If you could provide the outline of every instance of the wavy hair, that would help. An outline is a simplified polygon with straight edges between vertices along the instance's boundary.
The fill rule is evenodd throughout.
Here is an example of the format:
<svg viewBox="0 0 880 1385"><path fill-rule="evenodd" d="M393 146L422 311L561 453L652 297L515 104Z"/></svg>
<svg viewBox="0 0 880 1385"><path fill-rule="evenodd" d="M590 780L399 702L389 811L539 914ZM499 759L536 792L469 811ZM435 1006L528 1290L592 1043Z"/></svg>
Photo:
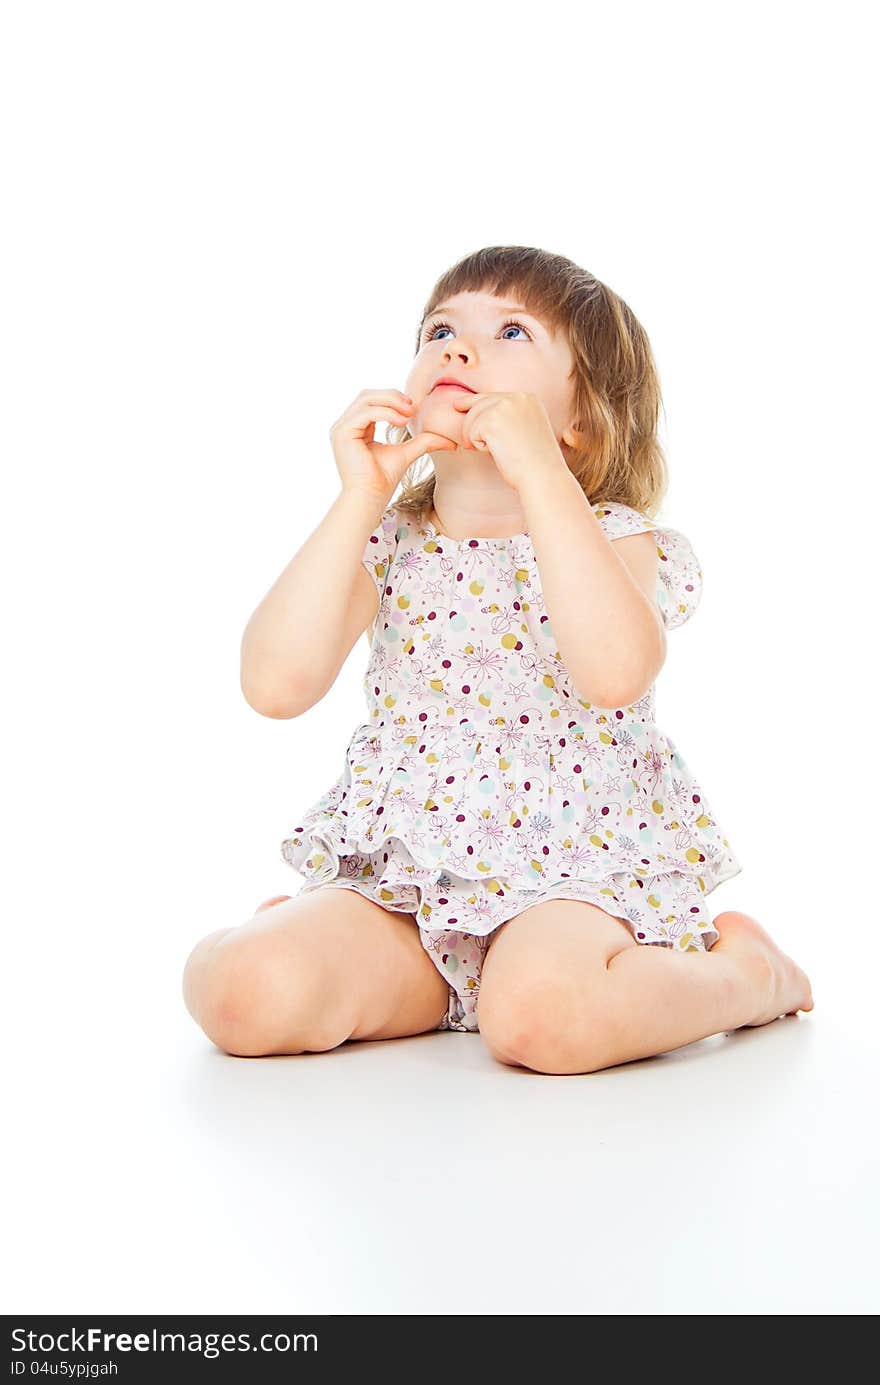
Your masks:
<svg viewBox="0 0 880 1385"><path fill-rule="evenodd" d="M424 308L415 340L418 355L424 321L440 302L462 291L489 292L497 296L516 293L523 306L555 330L566 334L574 360L573 372L576 446L560 445L566 461L591 505L613 501L623 503L654 519L668 488L668 467L656 433L662 398L658 374L647 334L629 306L603 282L564 256L525 246L492 246L469 253L438 279ZM396 509L421 518L432 506L436 477L428 452L415 460L401 479L399 497L391 502ZM408 425L388 425L387 439L396 443L411 435Z"/></svg>

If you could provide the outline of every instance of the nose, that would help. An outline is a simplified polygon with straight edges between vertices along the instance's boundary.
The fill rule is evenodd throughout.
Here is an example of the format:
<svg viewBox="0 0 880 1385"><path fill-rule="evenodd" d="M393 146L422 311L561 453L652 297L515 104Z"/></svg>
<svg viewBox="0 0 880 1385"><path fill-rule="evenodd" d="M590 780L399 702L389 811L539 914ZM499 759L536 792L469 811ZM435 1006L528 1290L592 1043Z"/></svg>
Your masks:
<svg viewBox="0 0 880 1385"><path fill-rule="evenodd" d="M442 355L444 360L450 362L457 359L467 362L473 359L473 354L467 346L462 346L462 341L459 337L454 345L450 344L443 350Z"/></svg>

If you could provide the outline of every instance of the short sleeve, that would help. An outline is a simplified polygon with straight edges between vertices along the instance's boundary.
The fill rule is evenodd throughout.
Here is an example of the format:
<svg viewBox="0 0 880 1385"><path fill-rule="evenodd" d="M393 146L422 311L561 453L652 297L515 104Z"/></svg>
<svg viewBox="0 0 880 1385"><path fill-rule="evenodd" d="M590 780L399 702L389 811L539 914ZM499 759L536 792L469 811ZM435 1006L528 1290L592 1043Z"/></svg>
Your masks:
<svg viewBox="0 0 880 1385"><path fill-rule="evenodd" d="M381 601L398 542L399 522L396 512L393 507L388 507L384 512L379 522L368 538L361 560L375 583Z"/></svg>
<svg viewBox="0 0 880 1385"><path fill-rule="evenodd" d="M701 600L703 581L701 567L697 556L688 538L678 530L654 522L636 510L619 502L606 502L592 507L606 536L611 540L642 532L651 531L655 533L659 560L657 599L665 627L669 629L683 625L693 614Z"/></svg>

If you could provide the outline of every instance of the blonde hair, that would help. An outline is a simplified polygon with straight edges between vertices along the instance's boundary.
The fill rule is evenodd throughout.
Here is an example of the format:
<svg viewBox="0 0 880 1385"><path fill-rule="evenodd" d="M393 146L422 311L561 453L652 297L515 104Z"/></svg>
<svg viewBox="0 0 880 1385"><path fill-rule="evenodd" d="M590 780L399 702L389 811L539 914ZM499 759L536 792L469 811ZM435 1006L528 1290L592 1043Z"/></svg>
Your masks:
<svg viewBox="0 0 880 1385"><path fill-rule="evenodd" d="M629 306L605 284L566 257L532 247L496 246L474 251L445 272L435 284L418 325L415 355L419 352L424 321L439 303L462 291L489 292L497 296L516 293L522 306L567 336L574 360L573 373L576 446L560 445L568 465L591 504L621 502L654 519L668 488L668 467L656 433L661 401L659 378L647 334ZM426 453L412 464L402 478L400 496L392 502L395 508L421 518L432 506L436 478L430 456ZM411 434L407 425L388 425L388 441L399 442Z"/></svg>

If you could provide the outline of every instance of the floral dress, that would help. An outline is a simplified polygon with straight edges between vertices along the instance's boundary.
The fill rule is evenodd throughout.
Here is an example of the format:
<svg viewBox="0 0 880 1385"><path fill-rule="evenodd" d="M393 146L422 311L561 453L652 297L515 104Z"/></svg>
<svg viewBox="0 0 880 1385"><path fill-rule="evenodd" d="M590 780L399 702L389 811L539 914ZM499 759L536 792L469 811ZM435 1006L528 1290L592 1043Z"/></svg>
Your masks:
<svg viewBox="0 0 880 1385"><path fill-rule="evenodd" d="M529 535L455 540L391 506L371 534L362 557L381 597L364 680L368 717L351 735L340 776L298 819L281 844L281 858L306 879L299 892L330 886L354 889L385 908L413 914L424 947L450 986L449 1007L438 1028L476 1032L481 964L493 934L504 922L541 900L585 900L624 922L636 942L683 950L709 950L719 936L706 909L706 895L742 869L701 787L674 742L655 725L655 686L629 707L599 707L580 698L559 655ZM654 530L660 559L657 600L667 630L688 621L702 596L702 571L688 538L620 502L591 507L608 539Z"/></svg>

